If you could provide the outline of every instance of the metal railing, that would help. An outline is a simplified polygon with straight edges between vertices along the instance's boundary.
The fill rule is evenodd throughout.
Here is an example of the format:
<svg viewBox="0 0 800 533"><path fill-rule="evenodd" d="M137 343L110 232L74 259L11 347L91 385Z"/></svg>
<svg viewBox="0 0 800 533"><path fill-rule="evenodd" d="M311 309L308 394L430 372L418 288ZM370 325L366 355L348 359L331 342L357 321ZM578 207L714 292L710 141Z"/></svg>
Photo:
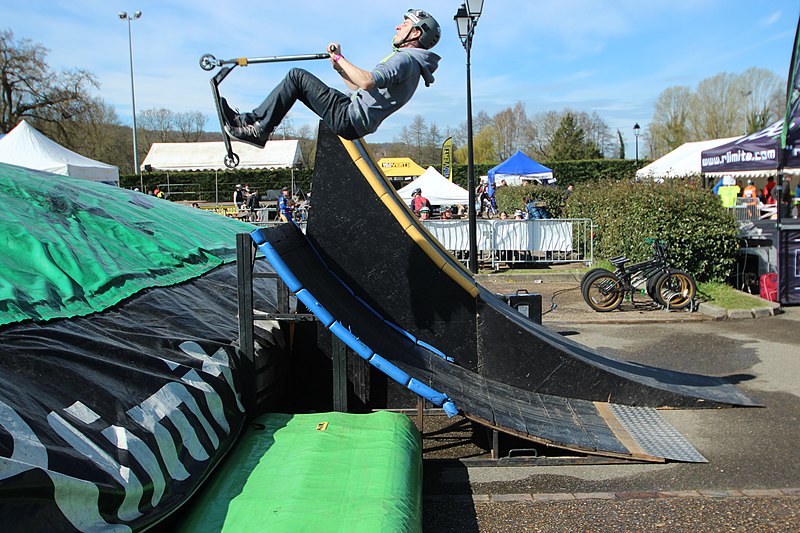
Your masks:
<svg viewBox="0 0 800 533"><path fill-rule="evenodd" d="M590 265L593 261L593 224L591 219L568 219L494 220L478 220L476 227L476 239L480 262L490 264L493 269L502 263L507 264L544 262L553 263L580 262ZM469 245L468 220L426 220L422 222L433 236L462 263L467 264Z"/></svg>
<svg viewBox="0 0 800 533"><path fill-rule="evenodd" d="M763 219L769 219L774 217L776 212L776 204L764 204L757 198L748 198L738 197L734 206L727 209L733 213L737 222L742 222L753 221Z"/></svg>
<svg viewBox="0 0 800 533"><path fill-rule="evenodd" d="M566 263L581 262L589 266L593 263L593 224L591 219L566 219L504 220L477 220L477 245L480 263L489 264L494 270L501 264L514 264L543 262L552 263ZM423 220L422 223L431 234L464 265L468 265L469 237L468 220ZM263 220L252 223L259 227L273 227L284 223L278 220ZM306 221L297 222L305 233Z"/></svg>

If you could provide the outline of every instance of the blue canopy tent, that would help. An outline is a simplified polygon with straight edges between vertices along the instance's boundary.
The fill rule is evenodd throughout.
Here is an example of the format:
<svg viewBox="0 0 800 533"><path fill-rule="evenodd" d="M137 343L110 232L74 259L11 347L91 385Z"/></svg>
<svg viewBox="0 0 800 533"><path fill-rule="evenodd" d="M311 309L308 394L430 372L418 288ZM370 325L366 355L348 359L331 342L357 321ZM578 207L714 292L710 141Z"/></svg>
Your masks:
<svg viewBox="0 0 800 533"><path fill-rule="evenodd" d="M520 184L526 181L534 181L546 185L552 184L556 181L550 168L545 167L528 156L518 149L513 155L503 162L489 170L488 175L488 192L490 197L495 189L495 179L504 179L511 184Z"/></svg>

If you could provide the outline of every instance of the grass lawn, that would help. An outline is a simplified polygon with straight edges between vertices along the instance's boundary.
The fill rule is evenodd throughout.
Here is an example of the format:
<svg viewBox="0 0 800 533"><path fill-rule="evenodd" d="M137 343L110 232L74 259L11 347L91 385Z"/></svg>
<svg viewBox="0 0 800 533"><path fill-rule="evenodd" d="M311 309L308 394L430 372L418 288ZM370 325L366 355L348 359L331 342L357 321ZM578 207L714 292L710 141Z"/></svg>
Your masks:
<svg viewBox="0 0 800 533"><path fill-rule="evenodd" d="M716 283L708 282L706 283L698 283L698 296L704 299L710 303L725 309L749 309L757 307L763 307L767 305L766 301L757 296L753 296L736 290L732 287L723 283Z"/></svg>

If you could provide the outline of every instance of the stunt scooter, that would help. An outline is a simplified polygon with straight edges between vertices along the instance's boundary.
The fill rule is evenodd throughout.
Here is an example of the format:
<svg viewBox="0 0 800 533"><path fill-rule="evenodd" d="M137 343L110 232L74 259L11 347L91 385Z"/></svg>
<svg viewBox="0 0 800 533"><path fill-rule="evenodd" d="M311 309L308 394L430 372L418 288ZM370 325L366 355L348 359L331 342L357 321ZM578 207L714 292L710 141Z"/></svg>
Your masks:
<svg viewBox="0 0 800 533"><path fill-rule="evenodd" d="M237 58L225 60L216 59L212 54L205 54L200 59L200 67L206 71L210 71L217 67L221 67L219 72L212 77L211 82L212 91L226 151L224 163L227 168L232 169L239 165L240 157L232 150L231 138L225 130L223 116L220 101L219 85L236 66L245 66L253 64L311 60L327 59L331 56L327 53L319 53L317 54L309 54L247 58Z"/></svg>

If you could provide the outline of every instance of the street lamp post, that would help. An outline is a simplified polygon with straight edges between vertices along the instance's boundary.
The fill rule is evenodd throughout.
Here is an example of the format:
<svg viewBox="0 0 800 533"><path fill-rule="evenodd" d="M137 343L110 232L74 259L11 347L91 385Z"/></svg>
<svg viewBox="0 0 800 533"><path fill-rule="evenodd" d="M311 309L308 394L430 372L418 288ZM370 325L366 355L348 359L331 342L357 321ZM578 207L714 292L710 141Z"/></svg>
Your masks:
<svg viewBox="0 0 800 533"><path fill-rule="evenodd" d="M140 179L140 191L144 193L143 179L138 161L137 136L136 111L135 97L134 76L132 49L132 44L131 21L141 18L142 11L135 11L131 17L128 13L123 11L118 13L119 18L128 22L129 50L131 88L133 119L133 153L135 169L135 173L139 175Z"/></svg>
<svg viewBox="0 0 800 533"><path fill-rule="evenodd" d="M468 176L468 198L469 204L468 208L469 226L469 269L475 275L478 271L476 193L474 166L472 112L471 89L471 46L475 28L482 11L483 0L467 0L458 10L454 18L457 25L459 37L466 51L466 70L467 130Z"/></svg>
<svg viewBox="0 0 800 533"><path fill-rule="evenodd" d="M639 157L638 153L638 149L640 130L641 129L638 123L638 122L634 124L633 130L635 138L635 159L638 164Z"/></svg>

